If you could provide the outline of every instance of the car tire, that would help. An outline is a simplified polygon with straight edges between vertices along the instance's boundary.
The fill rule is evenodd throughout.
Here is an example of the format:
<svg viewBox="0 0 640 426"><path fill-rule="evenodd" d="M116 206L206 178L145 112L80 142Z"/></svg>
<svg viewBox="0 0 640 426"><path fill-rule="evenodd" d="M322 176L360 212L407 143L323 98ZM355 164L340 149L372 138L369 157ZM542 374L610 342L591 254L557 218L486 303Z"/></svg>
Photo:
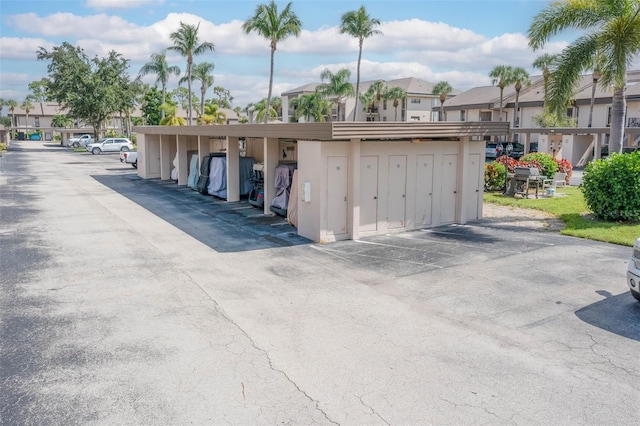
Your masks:
<svg viewBox="0 0 640 426"><path fill-rule="evenodd" d="M133 163L132 164L133 168L137 169L137 158L136 161Z"/></svg>
<svg viewBox="0 0 640 426"><path fill-rule="evenodd" d="M121 148L121 152L126 152L130 151L128 147L124 146L126 147L123 147Z"/></svg>
<svg viewBox="0 0 640 426"><path fill-rule="evenodd" d="M80 146L78 142L74 142L72 145L73 148L78 148Z"/></svg>
<svg viewBox="0 0 640 426"><path fill-rule="evenodd" d="M96 155L101 153L101 152L100 148L94 147L96 148L93 148L91 152L92 152L92 154Z"/></svg>

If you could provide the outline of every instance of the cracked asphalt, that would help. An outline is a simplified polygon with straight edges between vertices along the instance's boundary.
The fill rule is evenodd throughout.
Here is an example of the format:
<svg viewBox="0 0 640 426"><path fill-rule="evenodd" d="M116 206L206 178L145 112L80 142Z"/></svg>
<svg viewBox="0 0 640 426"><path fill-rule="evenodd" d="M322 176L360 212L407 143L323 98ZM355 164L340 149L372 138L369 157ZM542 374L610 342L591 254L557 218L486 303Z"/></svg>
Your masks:
<svg viewBox="0 0 640 426"><path fill-rule="evenodd" d="M140 180L131 167L120 164L116 155L79 154L50 143L17 141L0 160L0 425L16 425L403 424L637 425L640 420L640 305L627 292L624 274L631 248L587 241L514 226L493 220L321 245L308 242L280 217L265 217L246 203L224 203L167 182Z"/></svg>

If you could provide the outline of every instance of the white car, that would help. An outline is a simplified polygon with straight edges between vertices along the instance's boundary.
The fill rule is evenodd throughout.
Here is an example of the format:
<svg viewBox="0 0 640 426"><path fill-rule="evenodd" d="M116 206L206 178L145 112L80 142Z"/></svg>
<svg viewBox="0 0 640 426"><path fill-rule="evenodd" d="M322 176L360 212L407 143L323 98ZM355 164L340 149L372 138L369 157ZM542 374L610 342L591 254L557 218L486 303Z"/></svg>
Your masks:
<svg viewBox="0 0 640 426"><path fill-rule="evenodd" d="M627 275L627 283L634 298L640 301L640 238L638 238L635 243L630 261L628 266Z"/></svg>
<svg viewBox="0 0 640 426"><path fill-rule="evenodd" d="M129 139L125 138L102 138L96 143L88 144L86 148L90 152L95 155L99 154L103 152L112 152L129 151L133 149L133 143Z"/></svg>
<svg viewBox="0 0 640 426"><path fill-rule="evenodd" d="M83 135L71 137L66 142L66 146L71 146L75 148L79 147L83 147L89 144L94 142L93 136L89 134L83 134Z"/></svg>

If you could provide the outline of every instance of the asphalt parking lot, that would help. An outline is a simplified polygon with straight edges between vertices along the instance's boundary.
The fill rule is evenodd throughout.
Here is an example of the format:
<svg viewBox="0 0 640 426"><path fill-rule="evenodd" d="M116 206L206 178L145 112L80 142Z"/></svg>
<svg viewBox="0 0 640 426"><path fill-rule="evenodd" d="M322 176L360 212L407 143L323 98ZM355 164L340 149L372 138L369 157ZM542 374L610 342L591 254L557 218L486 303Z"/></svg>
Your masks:
<svg viewBox="0 0 640 426"><path fill-rule="evenodd" d="M0 160L0 424L311 424L636 424L640 414L640 384L637 358L640 348L640 305L627 292L624 273L631 249L482 221L462 226L448 226L323 245L303 239L280 217L265 217L247 203L225 203L168 182L140 180L130 166L120 164L116 155L94 156L39 142L18 142Z"/></svg>

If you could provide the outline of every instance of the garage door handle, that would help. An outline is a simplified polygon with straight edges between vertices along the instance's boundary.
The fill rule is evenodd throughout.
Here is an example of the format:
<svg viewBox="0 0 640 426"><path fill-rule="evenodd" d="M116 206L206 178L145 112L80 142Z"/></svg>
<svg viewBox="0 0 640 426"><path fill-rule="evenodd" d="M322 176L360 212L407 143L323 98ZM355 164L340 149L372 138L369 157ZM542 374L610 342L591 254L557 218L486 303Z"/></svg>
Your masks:
<svg viewBox="0 0 640 426"><path fill-rule="evenodd" d="M377 196L374 196L373 199L376 200L377 200Z"/></svg>
<svg viewBox="0 0 640 426"><path fill-rule="evenodd" d="M453 191L454 194L457 194L457 191Z"/></svg>

